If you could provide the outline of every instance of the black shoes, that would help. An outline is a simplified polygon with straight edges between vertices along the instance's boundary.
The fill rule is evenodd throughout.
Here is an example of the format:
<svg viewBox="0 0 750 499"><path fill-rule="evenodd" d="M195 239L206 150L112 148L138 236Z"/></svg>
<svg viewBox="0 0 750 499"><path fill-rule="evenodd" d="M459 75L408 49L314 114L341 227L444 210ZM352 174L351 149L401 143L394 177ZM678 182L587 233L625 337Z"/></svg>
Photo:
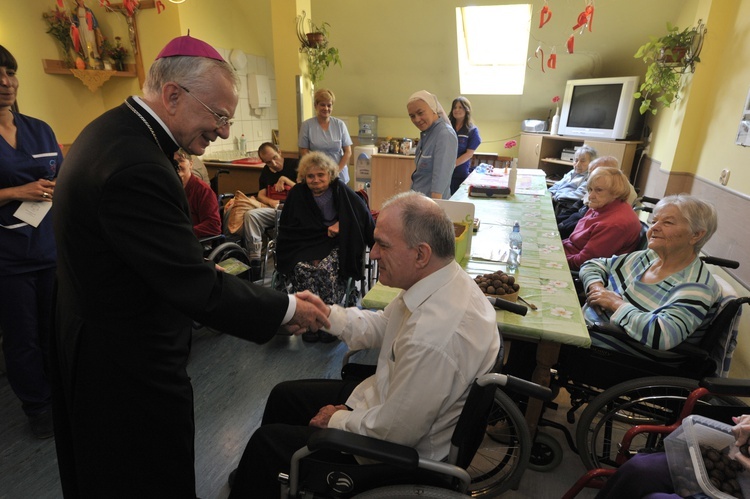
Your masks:
<svg viewBox="0 0 750 499"><path fill-rule="evenodd" d="M39 439L47 439L54 436L54 432L52 416L52 411L48 411L35 416L30 416L28 419L31 431L34 436Z"/></svg>
<svg viewBox="0 0 750 499"><path fill-rule="evenodd" d="M330 343L335 341L339 338L331 334L322 331L314 332L309 331L301 334L303 341L308 342L313 342Z"/></svg>

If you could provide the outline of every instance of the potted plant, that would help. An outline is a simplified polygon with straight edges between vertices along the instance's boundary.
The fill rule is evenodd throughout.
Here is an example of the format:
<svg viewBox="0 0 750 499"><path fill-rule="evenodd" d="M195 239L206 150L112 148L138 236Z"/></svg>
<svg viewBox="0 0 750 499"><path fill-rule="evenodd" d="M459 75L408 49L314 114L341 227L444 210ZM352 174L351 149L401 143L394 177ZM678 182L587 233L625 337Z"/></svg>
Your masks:
<svg viewBox="0 0 750 499"><path fill-rule="evenodd" d="M329 31L330 25L326 22L319 25L315 24L312 20L308 20L308 28L306 32L303 28L305 12L298 19L298 38L301 44L300 52L305 53L308 65L308 76L313 86L322 80L325 72L331 64L342 66L339 52L337 48L330 46L329 41Z"/></svg>
<svg viewBox="0 0 750 499"><path fill-rule="evenodd" d="M700 20L697 26L681 30L667 22L667 34L661 37L651 37L650 41L640 47L633 57L643 59L648 66L644 80L639 89L633 96L643 99L639 109L641 114L648 112L656 115L658 103L669 108L679 97L679 91L682 85L682 76L686 71L694 72L696 62L700 62L699 56L705 29Z"/></svg>

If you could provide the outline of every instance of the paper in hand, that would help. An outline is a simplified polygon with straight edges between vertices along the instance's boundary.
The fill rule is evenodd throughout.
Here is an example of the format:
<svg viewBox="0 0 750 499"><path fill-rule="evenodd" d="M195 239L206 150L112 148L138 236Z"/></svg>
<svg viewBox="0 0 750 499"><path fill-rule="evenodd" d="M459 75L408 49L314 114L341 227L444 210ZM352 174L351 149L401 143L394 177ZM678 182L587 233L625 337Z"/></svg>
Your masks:
<svg viewBox="0 0 750 499"><path fill-rule="evenodd" d="M21 204L14 214L15 217L25 222L34 227L38 227L38 226L52 207L52 202L36 202L26 201L21 203Z"/></svg>

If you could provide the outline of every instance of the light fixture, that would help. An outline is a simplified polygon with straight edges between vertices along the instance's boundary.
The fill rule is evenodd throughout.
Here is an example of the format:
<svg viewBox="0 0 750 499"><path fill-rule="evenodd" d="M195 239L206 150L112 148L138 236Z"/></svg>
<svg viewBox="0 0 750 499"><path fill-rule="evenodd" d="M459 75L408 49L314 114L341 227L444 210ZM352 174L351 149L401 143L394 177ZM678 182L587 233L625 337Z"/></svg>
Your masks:
<svg viewBox="0 0 750 499"><path fill-rule="evenodd" d="M171 3L180 4L185 2L185 0L169 0Z"/></svg>

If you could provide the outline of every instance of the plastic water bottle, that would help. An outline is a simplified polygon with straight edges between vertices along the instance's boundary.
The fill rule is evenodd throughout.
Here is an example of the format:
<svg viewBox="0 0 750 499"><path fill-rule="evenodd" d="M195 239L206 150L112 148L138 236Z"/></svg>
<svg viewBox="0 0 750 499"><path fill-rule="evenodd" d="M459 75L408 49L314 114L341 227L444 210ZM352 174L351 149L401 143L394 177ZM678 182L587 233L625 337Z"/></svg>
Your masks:
<svg viewBox="0 0 750 499"><path fill-rule="evenodd" d="M239 143L239 150L242 155L246 154L247 147L247 143L244 134L242 134L238 141Z"/></svg>
<svg viewBox="0 0 750 499"><path fill-rule="evenodd" d="M510 247L508 263L508 267L510 271L516 271L520 264L522 251L522 237L520 233L520 227L519 222L516 221L513 227L513 229L509 236L509 245Z"/></svg>

